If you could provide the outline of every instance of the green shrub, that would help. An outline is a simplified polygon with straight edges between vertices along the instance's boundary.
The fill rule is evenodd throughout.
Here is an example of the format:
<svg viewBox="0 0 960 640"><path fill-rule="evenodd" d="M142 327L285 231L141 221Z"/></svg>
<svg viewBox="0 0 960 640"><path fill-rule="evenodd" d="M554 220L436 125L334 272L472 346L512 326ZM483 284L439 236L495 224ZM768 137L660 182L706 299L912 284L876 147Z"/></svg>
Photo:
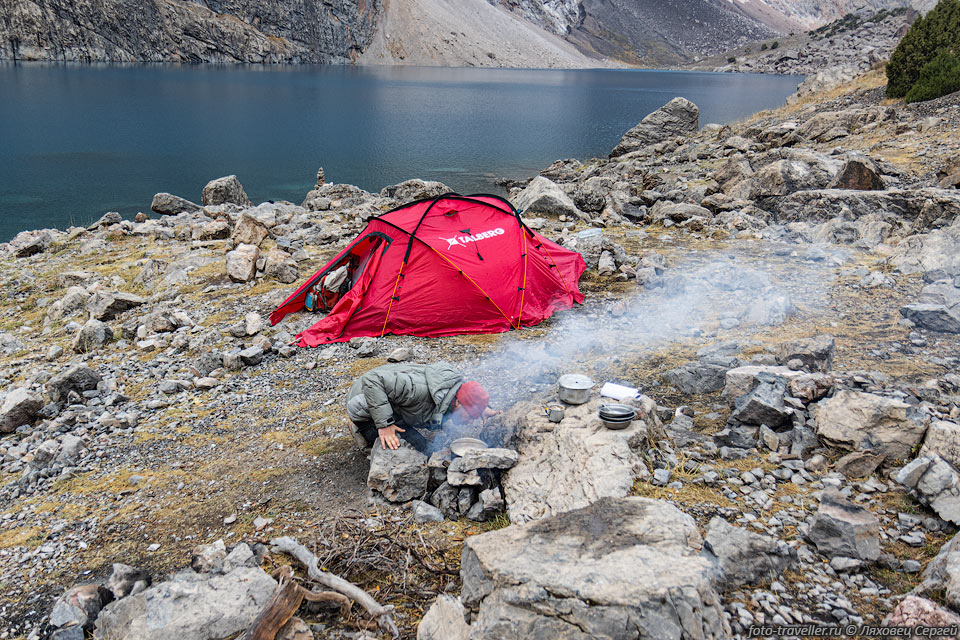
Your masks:
<svg viewBox="0 0 960 640"><path fill-rule="evenodd" d="M934 99L960 90L960 59L946 50L941 50L935 58L921 69L918 79L905 96L905 103L919 102Z"/></svg>
<svg viewBox="0 0 960 640"><path fill-rule="evenodd" d="M768 45L765 43L764 42L761 46L761 51L765 51L768 49Z"/></svg>
<svg viewBox="0 0 960 640"><path fill-rule="evenodd" d="M775 50L776 49L779 47L779 43L778 41L774 41L770 46L771 50Z"/></svg>
<svg viewBox="0 0 960 640"><path fill-rule="evenodd" d="M730 63L735 63L736 61L736 57L732 56L727 58L727 62Z"/></svg>
<svg viewBox="0 0 960 640"><path fill-rule="evenodd" d="M948 51L954 56L960 55L960 0L940 0L936 7L925 16L917 19L904 36L891 56L886 71L888 82L886 96L896 98L905 97L920 77L921 71L925 66L936 58L941 51Z"/></svg>

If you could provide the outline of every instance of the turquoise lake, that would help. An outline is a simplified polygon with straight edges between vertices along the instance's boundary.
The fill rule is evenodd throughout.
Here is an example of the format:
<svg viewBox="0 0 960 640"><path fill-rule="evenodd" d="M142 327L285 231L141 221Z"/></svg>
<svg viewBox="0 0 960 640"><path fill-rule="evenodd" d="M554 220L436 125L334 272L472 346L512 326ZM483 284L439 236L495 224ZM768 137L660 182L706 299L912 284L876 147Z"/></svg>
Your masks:
<svg viewBox="0 0 960 640"><path fill-rule="evenodd" d="M731 122L761 110L781 106L803 77L748 74L626 70L530 70L317 66L263 67L179 66L72 66L9 64L0 67L0 242L26 229L87 224L110 210L128 217L148 209L154 192L167 191L199 202L201 189L210 179L236 173L253 202L284 199L299 204L315 181L317 167L324 166L328 182L352 183L371 191L414 177L441 181L460 193L497 192L495 177L528 178L557 159L605 156L626 130L674 97L683 96L700 106L700 124Z"/></svg>

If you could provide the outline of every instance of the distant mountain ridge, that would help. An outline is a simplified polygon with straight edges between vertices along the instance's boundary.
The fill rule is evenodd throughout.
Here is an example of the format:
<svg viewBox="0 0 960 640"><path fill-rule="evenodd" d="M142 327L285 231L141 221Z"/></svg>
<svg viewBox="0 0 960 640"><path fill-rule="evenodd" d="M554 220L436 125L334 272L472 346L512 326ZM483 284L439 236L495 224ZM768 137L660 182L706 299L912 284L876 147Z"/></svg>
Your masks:
<svg viewBox="0 0 960 640"><path fill-rule="evenodd" d="M858 7L891 8L904 5L906 0L620 0L302 0L9 0L0 4L0 59L99 62L325 63L423 64L477 66L584 67L621 63L649 66L675 65L793 31L801 31L825 24Z"/></svg>

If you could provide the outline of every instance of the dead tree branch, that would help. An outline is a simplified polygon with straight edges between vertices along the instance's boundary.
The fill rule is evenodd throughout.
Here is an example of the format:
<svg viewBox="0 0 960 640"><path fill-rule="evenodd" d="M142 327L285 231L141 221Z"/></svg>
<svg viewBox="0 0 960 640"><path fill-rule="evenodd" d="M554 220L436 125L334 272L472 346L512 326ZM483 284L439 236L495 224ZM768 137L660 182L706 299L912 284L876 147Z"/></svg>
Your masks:
<svg viewBox="0 0 960 640"><path fill-rule="evenodd" d="M378 625L382 631L389 633L395 638L399 637L399 632L392 618L393 607L380 605L376 600L365 591L352 583L331 573L320 571L317 557L291 537L285 536L273 539L271 543L275 549L288 554L300 562L307 570L308 576L313 580L358 602L373 617L378 619Z"/></svg>

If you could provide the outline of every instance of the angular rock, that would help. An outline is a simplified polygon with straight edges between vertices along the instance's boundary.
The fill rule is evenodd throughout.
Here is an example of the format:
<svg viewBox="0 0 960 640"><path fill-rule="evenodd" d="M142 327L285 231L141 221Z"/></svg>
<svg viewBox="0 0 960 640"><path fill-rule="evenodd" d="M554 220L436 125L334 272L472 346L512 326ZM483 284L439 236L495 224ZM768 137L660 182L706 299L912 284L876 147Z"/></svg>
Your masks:
<svg viewBox="0 0 960 640"><path fill-rule="evenodd" d="M463 456L458 457L451 462L449 469L454 471L463 472L480 469L509 469L516 465L518 460L518 453L514 450L502 448L489 448L485 449L475 449L465 452Z"/></svg>
<svg viewBox="0 0 960 640"><path fill-rule="evenodd" d="M498 487L480 491L477 501L469 509L466 513L467 518L474 521L485 521L499 513L504 509L505 504Z"/></svg>
<svg viewBox="0 0 960 640"><path fill-rule="evenodd" d="M253 206L235 174L230 176L222 177L211 181L203 188L201 196L201 204L204 206L226 204L228 203L246 207Z"/></svg>
<svg viewBox="0 0 960 640"><path fill-rule="evenodd" d="M457 504L459 489L444 481L433 493L430 498L430 503L439 509L448 518L454 520L458 519Z"/></svg>
<svg viewBox="0 0 960 640"><path fill-rule="evenodd" d="M66 271L57 274L57 289L68 289L73 287L88 285L95 280L95 275L85 271Z"/></svg>
<svg viewBox="0 0 960 640"><path fill-rule="evenodd" d="M429 472L427 465L427 457L402 440L400 448L395 450L384 449L378 439L371 448L370 465L367 481L367 486L383 495L388 500L394 502L406 502L410 500L422 498L426 491Z"/></svg>
<svg viewBox="0 0 960 640"><path fill-rule="evenodd" d="M585 506L603 497L625 497L632 491L635 481L649 476L649 470L636 452L645 449L647 441L647 424L642 420L635 420L622 430L610 430L602 427L597 416L599 398L586 403L567 407L563 421L555 425L548 422L540 406L532 409L517 422L516 445L519 456L518 464L504 474L501 479L511 521L521 523Z"/></svg>
<svg viewBox="0 0 960 640"><path fill-rule="evenodd" d="M115 601L102 610L96 622L96 637L100 640L154 640L158 638L175 638L179 640L214 640L230 636L246 629L270 600L277 584L268 574L259 568L237 568L226 575L198 574L190 570L180 572L170 580L156 584L140 593Z"/></svg>
<svg viewBox="0 0 960 640"><path fill-rule="evenodd" d="M21 426L33 424L44 405L42 397L26 388L15 388L7 394L0 409L0 433L11 433Z"/></svg>
<svg viewBox="0 0 960 640"><path fill-rule="evenodd" d="M789 421L794 412L784 404L785 384L782 378L761 378L759 384L748 394L739 398L735 402L735 409L730 417L743 423L757 426L764 424L772 427L776 427Z"/></svg>
<svg viewBox="0 0 960 640"><path fill-rule="evenodd" d="M723 363L717 360L706 362L699 361L689 362L675 369L667 371L663 375L667 382L686 394L702 394L717 391L724 387L727 372L740 364L736 358L727 358Z"/></svg>
<svg viewBox="0 0 960 640"><path fill-rule="evenodd" d="M158 285L169 268L169 263L161 260L156 260L151 258L146 261L138 274L133 280L133 284L142 286L147 289L152 289Z"/></svg>
<svg viewBox="0 0 960 640"><path fill-rule="evenodd" d="M417 629L417 640L467 640L470 628L465 619L465 610L459 598L455 598L447 595L440 595L424 615Z"/></svg>
<svg viewBox="0 0 960 640"><path fill-rule="evenodd" d="M120 292L115 293L97 293L88 301L86 306L92 318L101 321L107 321L115 319L117 315L146 303L146 299L134 294Z"/></svg>
<svg viewBox="0 0 960 640"><path fill-rule="evenodd" d="M789 380L787 385L790 395L800 400L806 404L817 401L827 396L835 384L835 380L830 374L816 373L800 375Z"/></svg>
<svg viewBox="0 0 960 640"><path fill-rule="evenodd" d="M62 627L73 624L82 628L89 628L100 612L103 606L112 600L112 595L99 584L86 584L69 589L57 599L51 613L49 622L52 627Z"/></svg>
<svg viewBox="0 0 960 640"><path fill-rule="evenodd" d="M807 371L824 373L829 371L832 367L835 348L835 342L833 337L828 335L820 335L795 341L780 345L777 354L778 360L784 364L794 359L798 359L803 362L803 366Z"/></svg>
<svg viewBox="0 0 960 640"><path fill-rule="evenodd" d="M920 456L927 456L938 455L956 468L960 468L960 424L945 420L933 420L927 430L923 445L919 451Z"/></svg>
<svg viewBox="0 0 960 640"><path fill-rule="evenodd" d="M865 157L852 157L847 160L832 181L828 184L826 188L835 189L874 190L884 190L886 186L881 176L881 172L873 161Z"/></svg>
<svg viewBox="0 0 960 640"><path fill-rule="evenodd" d="M248 244L240 244L233 250L226 254L226 274L235 282L249 282L255 277L257 269L257 263L260 257L260 253L259 249L256 245Z"/></svg>
<svg viewBox="0 0 960 640"><path fill-rule="evenodd" d="M643 118L640 123L625 133L621 140L609 154L611 158L617 157L678 136L685 136L695 133L698 128L699 109L695 104L678 96L662 107Z"/></svg>
<svg viewBox="0 0 960 640"><path fill-rule="evenodd" d="M832 397L811 406L811 413L816 421L816 432L823 439L837 446L851 450L866 450L885 455L889 460L910 458L911 451L922 439L927 428L928 419L921 411L901 401L872 394L841 389Z"/></svg>
<svg viewBox="0 0 960 640"><path fill-rule="evenodd" d="M587 219L586 214L580 211L569 196L552 181L542 176L536 176L523 191L514 198L516 209L528 215L536 213L558 216L563 215L576 218Z"/></svg>
<svg viewBox="0 0 960 640"><path fill-rule="evenodd" d="M913 595L907 595L883 621L883 626L913 628L918 627L949 627L960 628L960 616L946 608L927 599Z"/></svg>
<svg viewBox="0 0 960 640"><path fill-rule="evenodd" d="M731 637L718 596L712 563L699 554L703 543L693 519L666 502L634 497L617 499L605 497L588 506L520 526L512 526L471 537L465 541L461 568L463 604L476 613L470 631L471 640L490 640L508 638L654 638L670 640Z"/></svg>
<svg viewBox="0 0 960 640"><path fill-rule="evenodd" d="M815 515L807 536L816 546L819 552L829 557L840 556L875 562L880 554L879 531L879 519L869 511L847 500L837 490L824 490L819 507Z"/></svg>
<svg viewBox="0 0 960 640"><path fill-rule="evenodd" d="M419 179L412 179L397 184L384 187L380 193L381 197L390 198L405 203L425 198L434 197L452 192L452 189L440 182L436 181L426 181Z"/></svg>
<svg viewBox="0 0 960 640"><path fill-rule="evenodd" d="M856 451L845 455L839 459L834 464L834 469L849 479L869 477L882 464L885 459L884 455L878 455L863 451Z"/></svg>
<svg viewBox="0 0 960 640"><path fill-rule="evenodd" d="M161 215L176 215L184 212L189 213L200 211L200 206L181 197L165 192L161 192L154 195L151 204L151 210Z"/></svg>
<svg viewBox="0 0 960 640"><path fill-rule="evenodd" d="M87 353L95 350L103 346L113 337L112 332L106 324L91 317L80 329L75 336L73 343L73 350L78 353Z"/></svg>
<svg viewBox="0 0 960 640"><path fill-rule="evenodd" d="M239 354L240 359L245 366L254 366L258 365L262 362L265 350L258 346L254 346L240 351Z"/></svg>
<svg viewBox="0 0 960 640"><path fill-rule="evenodd" d="M60 451L56 459L67 466L76 466L81 456L82 451L87 446L81 438L72 434L67 434L62 437Z"/></svg>
<svg viewBox="0 0 960 640"><path fill-rule="evenodd" d="M915 303L906 305L900 308L900 315L921 328L933 331L947 333L960 333L960 316L941 304Z"/></svg>
<svg viewBox="0 0 960 640"><path fill-rule="evenodd" d="M756 365L746 365L730 369L725 374L725 381L722 396L727 399L731 406L735 406L737 399L748 394L768 376L774 376L783 378L788 381L803 375L784 366Z"/></svg>
<svg viewBox="0 0 960 640"><path fill-rule="evenodd" d="M273 278L282 283L288 284L296 282L299 277L299 272L297 264L291 255L279 249L273 248L268 251L265 255L266 261L264 271L266 276Z"/></svg>
<svg viewBox="0 0 960 640"><path fill-rule="evenodd" d="M896 478L899 483L911 490L918 499L932 509L944 520L960 525L960 475L955 468L938 455L920 456L902 468Z"/></svg>
<svg viewBox="0 0 960 640"><path fill-rule="evenodd" d="M445 518L443 512L438 508L428 503L418 500L413 500L413 517L416 522L424 523L431 522L443 522Z"/></svg>
<svg viewBox="0 0 960 640"><path fill-rule="evenodd" d="M732 526L720 516L716 516L709 522L704 540L705 549L715 557L721 573L721 581L725 588L736 588L745 584L754 584L761 581L774 579L791 566L797 559L796 551L778 539L752 532L744 528Z"/></svg>
<svg viewBox="0 0 960 640"><path fill-rule="evenodd" d="M263 241L269 236L269 231L265 224L253 216L248 212L243 212L239 216L232 235L232 238L236 244L247 244L259 247Z"/></svg>
<svg viewBox="0 0 960 640"><path fill-rule="evenodd" d="M923 580L913 593L934 593L953 609L960 609L960 536L954 535L947 543L943 545L937 554L928 564L922 575Z"/></svg>
<svg viewBox="0 0 960 640"><path fill-rule="evenodd" d="M221 538L212 543L199 546L194 549L191 561L191 568L198 573L205 573L220 572L223 567L224 561L227 555L225 544Z"/></svg>
<svg viewBox="0 0 960 640"><path fill-rule="evenodd" d="M102 378L96 371L84 365L74 365L47 382L46 387L48 395L53 402L62 402L71 391L81 394L85 391L96 389Z"/></svg>
<svg viewBox="0 0 960 640"><path fill-rule="evenodd" d="M196 240L204 241L224 239L230 237L231 233L230 223L223 219L218 219L202 225L193 229L192 238Z"/></svg>
<svg viewBox="0 0 960 640"><path fill-rule="evenodd" d="M111 575L106 585L113 595L114 599L119 599L142 592L152 584L152 579L148 573L140 569L120 563L114 563L112 569Z"/></svg>

